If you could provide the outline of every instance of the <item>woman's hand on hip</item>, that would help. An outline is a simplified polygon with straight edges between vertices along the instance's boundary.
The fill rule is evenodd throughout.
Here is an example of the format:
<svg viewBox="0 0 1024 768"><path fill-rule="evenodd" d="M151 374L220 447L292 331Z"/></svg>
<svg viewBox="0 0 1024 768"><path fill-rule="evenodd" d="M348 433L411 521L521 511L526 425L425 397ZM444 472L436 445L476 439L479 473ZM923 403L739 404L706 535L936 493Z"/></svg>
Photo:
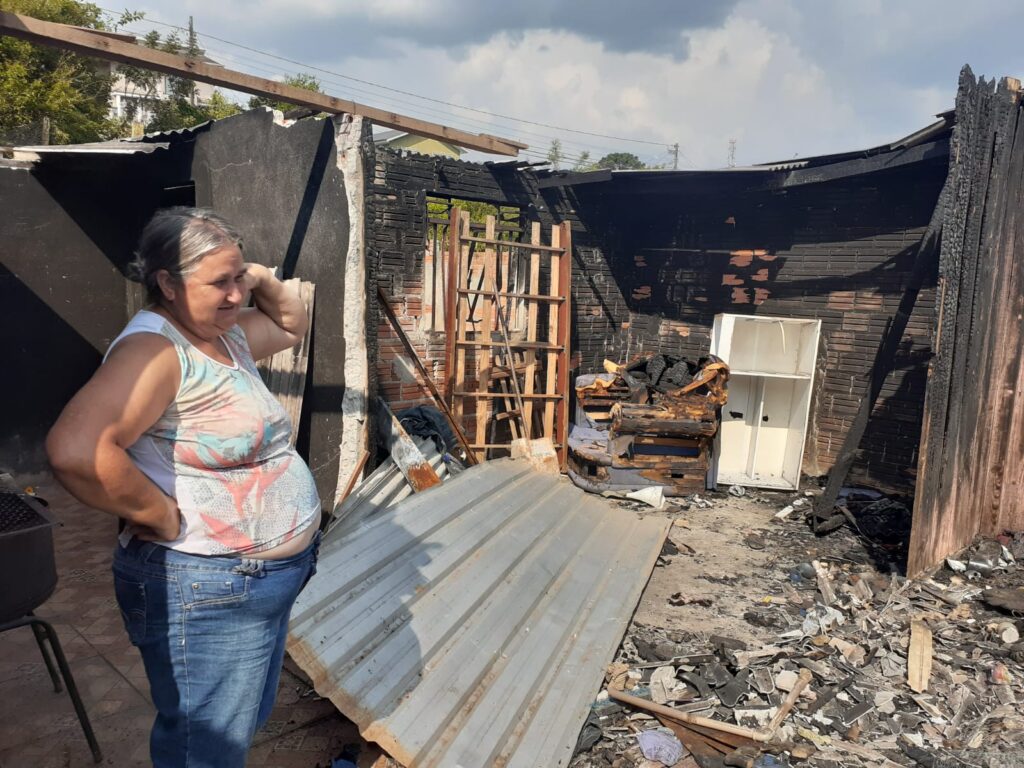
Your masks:
<svg viewBox="0 0 1024 768"><path fill-rule="evenodd" d="M136 528L135 534L137 538L146 541L173 541L179 538L181 526L181 517L179 508L175 500L165 496L166 503L162 513L150 519L148 515L145 520L139 519L134 520Z"/></svg>

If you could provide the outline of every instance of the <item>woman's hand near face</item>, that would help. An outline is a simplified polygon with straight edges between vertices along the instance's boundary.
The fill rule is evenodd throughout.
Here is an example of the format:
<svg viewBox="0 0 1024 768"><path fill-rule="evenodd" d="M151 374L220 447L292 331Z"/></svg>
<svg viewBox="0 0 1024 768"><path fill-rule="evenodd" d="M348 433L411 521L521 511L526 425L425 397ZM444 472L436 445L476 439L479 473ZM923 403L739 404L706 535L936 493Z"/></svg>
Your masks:
<svg viewBox="0 0 1024 768"><path fill-rule="evenodd" d="M306 307L297 290L277 279L269 268L258 264L246 263L245 284L251 291L257 308L243 310L237 322L244 330L254 359L258 360L298 344L305 334L308 324Z"/></svg>
<svg viewBox="0 0 1024 768"><path fill-rule="evenodd" d="M262 286L268 285L277 280L272 270L266 266L254 263L245 263L245 270L244 282L246 289L254 294L258 294Z"/></svg>

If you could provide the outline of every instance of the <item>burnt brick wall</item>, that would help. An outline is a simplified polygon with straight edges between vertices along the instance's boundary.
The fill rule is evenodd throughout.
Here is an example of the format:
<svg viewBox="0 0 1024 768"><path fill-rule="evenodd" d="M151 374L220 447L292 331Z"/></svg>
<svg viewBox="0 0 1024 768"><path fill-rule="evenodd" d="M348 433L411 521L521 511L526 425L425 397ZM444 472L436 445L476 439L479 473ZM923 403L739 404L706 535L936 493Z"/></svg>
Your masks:
<svg viewBox="0 0 1024 768"><path fill-rule="evenodd" d="M427 196L438 196L520 207L525 220L551 221L545 203L538 194L535 176L512 164L482 164L376 148L370 161L367 179L366 224L367 261L371 271L370 286L380 285L392 300L392 306L423 364L439 387L446 380L444 332L422 330L424 262L428 231ZM377 331L371 342L371 359L375 360L375 390L396 410L419 404L433 404L432 397L416 373L386 315L379 310L376 295L369 298L369 325Z"/></svg>
<svg viewBox="0 0 1024 768"><path fill-rule="evenodd" d="M867 387L876 351L909 278L914 256L946 173L945 162L931 161L906 168L772 192L746 193L742 187L708 192L679 177L678 187L645 194L634 180L627 191L616 180L568 189L560 204L574 212L587 232L577 246L574 277L575 341L581 372L600 370L603 358L621 361L637 355L658 352L697 356L708 353L713 319L718 312L822 319L819 365L803 470L810 475L824 474L832 465ZM850 478L891 489L908 490L912 484L908 470L916 466L927 366L931 351L935 279L932 275L920 296L900 347L895 372L886 380Z"/></svg>

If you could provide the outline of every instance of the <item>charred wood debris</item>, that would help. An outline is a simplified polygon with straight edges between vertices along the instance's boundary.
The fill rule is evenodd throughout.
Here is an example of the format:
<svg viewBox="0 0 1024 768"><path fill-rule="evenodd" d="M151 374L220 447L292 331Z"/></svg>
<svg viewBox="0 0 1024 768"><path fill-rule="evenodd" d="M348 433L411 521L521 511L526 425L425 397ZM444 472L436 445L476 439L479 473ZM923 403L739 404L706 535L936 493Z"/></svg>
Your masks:
<svg viewBox="0 0 1024 768"><path fill-rule="evenodd" d="M742 618L758 630L735 637L632 624L582 732L571 768L723 767L770 768L805 765L810 768L987 766L991 768L1024 765L1024 718L1018 701L1024 693L1024 624L1024 533L981 540L925 577L910 580L900 574L907 546L875 542L904 541L910 513L902 503L866 489L843 488L840 503L855 510L860 529L847 526L824 538L813 533L813 506L820 489L792 495L733 488L732 495L777 508L771 528L745 537L746 547L771 551L767 571L730 578L749 594L752 582L765 591L753 596ZM717 503L715 492L683 500L669 514ZM696 553L667 541L660 564ZM670 605L693 604L695 600L678 593L669 598ZM716 598L703 596L698 604L713 612Z"/></svg>
<svg viewBox="0 0 1024 768"><path fill-rule="evenodd" d="M605 374L580 375L576 380L577 412L569 443L568 476L584 490L610 495L659 488L665 496L682 496L704 490L712 451L712 442L720 423L720 409L727 399L728 365L713 355L696 361L659 354L635 359L623 365L605 361Z"/></svg>

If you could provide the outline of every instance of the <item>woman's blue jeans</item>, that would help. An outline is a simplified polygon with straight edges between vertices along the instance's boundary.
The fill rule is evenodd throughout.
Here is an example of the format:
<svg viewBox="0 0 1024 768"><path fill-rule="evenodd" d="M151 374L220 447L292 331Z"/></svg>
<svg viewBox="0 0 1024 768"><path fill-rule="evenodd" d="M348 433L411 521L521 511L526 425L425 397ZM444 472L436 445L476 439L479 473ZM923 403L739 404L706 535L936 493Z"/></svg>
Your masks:
<svg viewBox="0 0 1024 768"><path fill-rule="evenodd" d="M158 768L243 768L255 731L267 721L273 707L283 660L290 610L301 589L315 571L319 533L308 548L294 557L278 560L264 560L190 555L133 539L127 547L116 549L113 567L116 595L129 637L142 655L157 714L150 741L152 763Z"/></svg>

